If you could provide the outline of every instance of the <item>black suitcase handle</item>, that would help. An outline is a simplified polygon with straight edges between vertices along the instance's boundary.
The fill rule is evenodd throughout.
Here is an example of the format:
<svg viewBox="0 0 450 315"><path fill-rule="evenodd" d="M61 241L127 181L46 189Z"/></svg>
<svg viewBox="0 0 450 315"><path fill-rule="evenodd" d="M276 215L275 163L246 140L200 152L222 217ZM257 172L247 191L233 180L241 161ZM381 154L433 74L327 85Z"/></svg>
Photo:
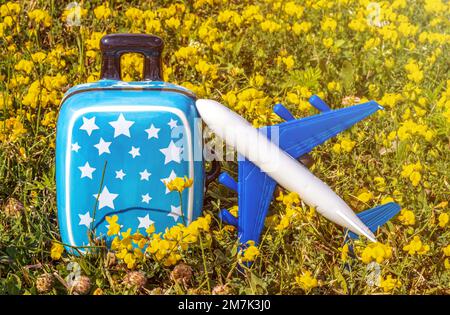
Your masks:
<svg viewBox="0 0 450 315"><path fill-rule="evenodd" d="M162 81L162 65L161 56L164 45L163 40L157 36L144 34L110 34L102 37L100 45L102 56L101 79L121 80L121 70L120 59L123 53L141 53L144 57L144 72L143 79L146 81L150 80L155 81Z"/></svg>

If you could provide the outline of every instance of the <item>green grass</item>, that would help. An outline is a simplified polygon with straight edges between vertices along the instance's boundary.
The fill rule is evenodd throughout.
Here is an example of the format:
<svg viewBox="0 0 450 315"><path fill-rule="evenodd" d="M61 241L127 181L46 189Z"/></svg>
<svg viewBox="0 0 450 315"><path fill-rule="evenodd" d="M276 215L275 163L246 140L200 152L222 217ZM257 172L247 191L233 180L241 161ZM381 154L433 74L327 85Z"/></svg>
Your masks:
<svg viewBox="0 0 450 315"><path fill-rule="evenodd" d="M415 214L416 224L406 227L396 217L377 233L379 242L392 247L392 256L375 267L383 278L390 274L402 283L388 294L449 294L450 272L445 268L443 248L450 244L450 228L438 226L438 216L449 211L448 206L438 207L449 198L450 132L448 116L450 97L449 68L449 10L431 11L424 1L409 1L406 6L390 7L382 4L381 13L392 11L407 18L411 25L417 26L417 34L400 36L395 43L383 37L375 26L359 33L348 26L360 12L364 22L365 6L351 1L347 4L339 2L330 7L314 7L311 1L297 1L306 9L302 18L296 18L271 2L252 1L260 10L262 21L244 22L241 27L218 21L217 15L226 9L242 12L250 5L232 2L186 6L184 12L178 10L174 15L184 28L186 20L193 19L192 30L173 30L164 23L168 18L161 8L169 8L171 2L109 1L112 14L107 20L96 19L93 9L100 5L100 1L85 2L81 27L67 27L61 17L66 5L55 1L19 1L21 12L12 15L20 30L3 26L0 65L0 185L0 294L37 294L36 279L46 273L54 274L54 284L48 294L68 294L66 279L73 271L73 262L80 266L81 274L90 277L90 294L100 287L104 294L162 293L167 294L211 294L226 285L226 292L241 294L384 294L383 288L367 283L373 275L370 266L361 261L361 252L367 245L363 239L355 243L356 257L343 260L340 251L344 238L343 230L318 215L308 217L309 208L302 203L297 205L299 215L281 232L268 223L263 235L259 255L251 267L238 272L237 233L226 228L217 218L218 210L237 205L237 196L216 183L210 184L203 213L212 215L211 232L202 234L203 239L182 252L182 261L193 269L193 276L186 286L170 278L174 267L167 267L150 258L137 266L147 277L146 287L140 290L127 287L123 281L129 270L121 263L108 264L107 251L103 249L84 257L76 257L64 253L59 261L50 258L51 241L60 241L57 220L54 151L55 120L61 97L68 87L98 78L101 56L89 40L98 32L147 32L161 36L166 44L164 59L166 80L187 86L200 96L217 99L236 109L242 104L238 94L253 87L264 95L255 97L259 105L255 111L244 105L239 112L255 124L276 123L280 120L269 114L274 103L282 102L298 117L316 114L316 110L302 106L309 95L303 95L301 88L308 88L308 94L320 93L333 108L342 107L342 98L353 95L379 101L389 92L401 95L400 101L319 147L311 153L316 162L311 171L329 185L357 212L376 206L388 196ZM406 139L386 140L391 131L397 131L407 119L425 126L435 134L429 141L417 133ZM31 55L39 51L49 53L59 46L63 48L55 60L64 60L65 66L54 66L48 60L34 63L29 73L14 69L20 60L31 60ZM153 11L161 22L161 30L155 30L125 16L130 6ZM47 91L56 93L56 98L45 105L40 92L33 106L25 105L23 100L35 80L41 83ZM431 249L424 255L410 255L403 249L417 234ZM51 27L38 26L27 17L28 12L37 8L46 10L52 19ZM422 166L420 183L416 186L401 174L403 166L419 162ZM320 285L306 291L295 279L309 270ZM412 58L425 76L419 83L411 81L405 68ZM124 73L134 79L138 79L139 61L131 57L125 61ZM355 142L355 147L349 152L336 153L332 147L344 137ZM58 87L45 86L44 76L66 75L67 82ZM321 19L326 16L338 19L335 32L321 31ZM313 23L310 31L296 35L289 27L304 20ZM423 31L447 36L443 43L419 40ZM268 214L279 219L287 211L281 202L274 201ZM175 52L190 45L198 47L198 51L186 59L175 57ZM271 19L282 26L274 33L261 30L260 22ZM212 21L206 34L213 34L216 28L219 35L211 40L198 32L209 17ZM294 69L288 69L276 59L287 54L295 57ZM13 199L24 204L16 216L10 215L6 209ZM205 74L195 68L201 58L217 68ZM8 129L7 120L13 118L20 122L25 131L14 136L19 127ZM236 177L238 168L235 162L224 162L221 167ZM371 49L363 48L369 38L381 38L381 44ZM356 197L364 191L372 192L373 198L364 203ZM383 177L386 184L382 191L375 185L374 177ZM235 107L229 104L228 92L233 92L239 97ZM262 75L266 81L260 86L251 83L255 75ZM12 82L19 76L30 78L28 82L15 86ZM330 48L324 47L323 38L333 38L335 45ZM415 96L407 95L409 85L420 89ZM327 86L332 81L338 82L342 88L334 91ZM298 104L289 100L288 93L295 93L299 99ZM386 58L393 58L394 68L386 67ZM390 22L399 30L399 16ZM214 51L213 44L224 44L223 48ZM407 110L411 111L409 119L404 116ZM7 23L4 13L0 23ZM418 108L426 111L421 116Z"/></svg>

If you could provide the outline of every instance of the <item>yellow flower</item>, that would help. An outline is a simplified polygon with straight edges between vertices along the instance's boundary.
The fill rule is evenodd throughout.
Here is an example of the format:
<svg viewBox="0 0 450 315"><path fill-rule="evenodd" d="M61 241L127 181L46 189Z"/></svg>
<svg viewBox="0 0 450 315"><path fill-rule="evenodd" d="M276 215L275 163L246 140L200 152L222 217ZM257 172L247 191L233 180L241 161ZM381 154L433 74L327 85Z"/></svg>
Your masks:
<svg viewBox="0 0 450 315"><path fill-rule="evenodd" d="M230 27L239 27L241 24L243 19L242 18L237 12L230 10L220 11L217 20L220 23L227 23L229 28Z"/></svg>
<svg viewBox="0 0 450 315"><path fill-rule="evenodd" d="M145 29L147 33L159 33L161 30L161 23L159 20L155 19L146 19L145 22Z"/></svg>
<svg viewBox="0 0 450 315"><path fill-rule="evenodd" d="M238 206L234 206L229 209L228 210L233 216L237 218L238 216Z"/></svg>
<svg viewBox="0 0 450 315"><path fill-rule="evenodd" d="M92 32L90 38L86 40L86 49L89 50L99 50L100 48L100 42L101 38L107 33L101 32Z"/></svg>
<svg viewBox="0 0 450 315"><path fill-rule="evenodd" d="M52 21L51 17L48 12L40 9L36 9L31 11L28 13L29 18L37 24L42 26L47 27L51 26Z"/></svg>
<svg viewBox="0 0 450 315"><path fill-rule="evenodd" d="M379 38L371 38L367 40L364 45L364 50L369 50L380 45L380 41L381 42Z"/></svg>
<svg viewBox="0 0 450 315"><path fill-rule="evenodd" d="M108 4L106 3L107 4L101 5L99 6L94 9L94 14L96 18L100 20L103 19L107 19L111 14L111 9L110 9Z"/></svg>
<svg viewBox="0 0 450 315"><path fill-rule="evenodd" d="M295 64L295 61L293 55L285 56L286 52L284 49L276 59L277 64L279 65L281 64L285 66L287 70L292 70Z"/></svg>
<svg viewBox="0 0 450 315"><path fill-rule="evenodd" d="M250 83L252 85L257 86L255 87L260 87L264 84L265 80L265 79L262 75L256 74L255 76L251 78Z"/></svg>
<svg viewBox="0 0 450 315"><path fill-rule="evenodd" d="M420 83L422 80L424 76L418 65L414 60L410 59L407 65L405 65L405 68L408 73L407 75L408 79L415 82L416 83Z"/></svg>
<svg viewBox="0 0 450 315"><path fill-rule="evenodd" d="M330 92L331 91L339 91L337 92L341 91L341 85L340 83L335 81L332 81L327 84L327 87Z"/></svg>
<svg viewBox="0 0 450 315"><path fill-rule="evenodd" d="M142 20L144 16L143 11L139 9L134 7L131 7L126 10L125 15L132 24L132 25L139 26L142 24Z"/></svg>
<svg viewBox="0 0 450 315"><path fill-rule="evenodd" d="M450 244L448 245L444 248L443 249L444 255L448 257L450 257Z"/></svg>
<svg viewBox="0 0 450 315"><path fill-rule="evenodd" d="M382 105L386 107L393 107L399 103L403 98L401 94L389 93L385 93L379 102Z"/></svg>
<svg viewBox="0 0 450 315"><path fill-rule="evenodd" d="M418 162L414 164L410 164L402 166L402 169L401 176L410 180L413 186L417 186L421 180L421 176L420 171L422 170L422 166L419 160Z"/></svg>
<svg viewBox="0 0 450 315"><path fill-rule="evenodd" d="M242 17L248 22L255 21L259 21L263 20L263 16L260 13L260 7L256 5L248 5L242 12Z"/></svg>
<svg viewBox="0 0 450 315"><path fill-rule="evenodd" d="M286 14L290 16L294 16L298 19L302 17L304 10L304 9L301 5L297 5L294 1L291 1L286 3L283 9Z"/></svg>
<svg viewBox="0 0 450 315"><path fill-rule="evenodd" d="M106 215L106 220L109 224L107 235L110 236L114 235L119 234L120 230L120 226L117 222L118 220L118 216L116 215L111 216L113 217L107 216Z"/></svg>
<svg viewBox="0 0 450 315"><path fill-rule="evenodd" d="M151 254L154 259L160 262L165 266L170 266L176 264L181 258L180 251L188 250L188 245L197 242L200 231L208 232L210 227L211 217L209 214L204 217L200 217L195 220L189 225L187 227L181 224L167 228L163 236L159 233L149 235L149 238L145 238L141 235L134 235L133 237L140 248L144 248L147 244L146 253ZM142 253L135 251L134 256L141 260L144 257ZM208 242L208 234L206 234L206 238Z"/></svg>
<svg viewBox="0 0 450 315"><path fill-rule="evenodd" d="M313 23L304 21L299 24L300 23L294 23L292 27L292 31L293 31L295 35L299 35L302 33L307 33L311 28Z"/></svg>
<svg viewBox="0 0 450 315"><path fill-rule="evenodd" d="M441 202L437 205L435 207L436 209L443 208L447 207L448 203L448 201L444 201L442 202Z"/></svg>
<svg viewBox="0 0 450 315"><path fill-rule="evenodd" d="M356 142L346 138L343 138L341 142L341 148L346 152L351 152L354 147L356 143Z"/></svg>
<svg viewBox="0 0 450 315"><path fill-rule="evenodd" d="M417 254L421 255L425 254L430 250L430 246L428 245L423 244L418 235L414 236L413 240L411 240L409 244L404 246L403 249L403 250L408 252L411 255Z"/></svg>
<svg viewBox="0 0 450 315"><path fill-rule="evenodd" d="M15 66L15 70L22 71L25 73L29 73L33 70L34 66L33 62L28 60L21 59Z"/></svg>
<svg viewBox="0 0 450 315"><path fill-rule="evenodd" d="M293 69L295 62L294 57L292 55L288 55L290 56L284 57L283 56L282 60L285 65L287 70L289 70Z"/></svg>
<svg viewBox="0 0 450 315"><path fill-rule="evenodd" d="M36 53L35 53L31 55L31 59L36 63L40 63L44 61L47 56L44 52L38 52Z"/></svg>
<svg viewBox="0 0 450 315"><path fill-rule="evenodd" d="M169 266L171 266L177 264L178 261L181 260L181 255L180 255L176 253L172 253L164 260L163 264L168 267Z"/></svg>
<svg viewBox="0 0 450 315"><path fill-rule="evenodd" d="M337 143L333 145L332 149L335 153L339 154L341 151L341 145L338 143Z"/></svg>
<svg viewBox="0 0 450 315"><path fill-rule="evenodd" d="M164 239L168 240L179 241L180 241L183 235L182 225L175 225L177 226L173 226L170 228L166 228L166 230L164 234Z"/></svg>
<svg viewBox="0 0 450 315"><path fill-rule="evenodd" d="M136 263L136 259L132 253L127 252L127 253L124 254L122 258L127 265L128 270L129 269L133 269L135 267Z"/></svg>
<svg viewBox="0 0 450 315"><path fill-rule="evenodd" d="M6 109L10 108L12 104L12 100L10 96L5 96L7 95L0 94L0 108L6 108Z"/></svg>
<svg viewBox="0 0 450 315"><path fill-rule="evenodd" d="M439 222L439 226L442 228L443 228L447 225L449 221L449 217L448 213L441 213L438 218Z"/></svg>
<svg viewBox="0 0 450 315"><path fill-rule="evenodd" d="M284 215L281 219L277 226L274 228L279 231L280 231L284 230L288 228L290 224L290 217L288 215Z"/></svg>
<svg viewBox="0 0 450 315"><path fill-rule="evenodd" d="M419 183L421 179L421 174L419 172L415 171L413 172L412 172L409 178L412 183L413 186L417 186Z"/></svg>
<svg viewBox="0 0 450 315"><path fill-rule="evenodd" d="M413 212L409 210L405 209L402 209L399 216L398 217L399 221L404 225L414 225L415 223L415 216Z"/></svg>
<svg viewBox="0 0 450 315"><path fill-rule="evenodd" d="M444 248L443 247L444 256L449 257L450 257L450 244L448 245ZM446 269L450 269L450 259L448 258L446 258L444 262L444 265Z"/></svg>
<svg viewBox="0 0 450 315"><path fill-rule="evenodd" d="M260 24L261 29L265 32L267 32L272 33L277 31L281 29L281 25L275 22L270 20L266 20Z"/></svg>
<svg viewBox="0 0 450 315"><path fill-rule="evenodd" d="M55 242L52 243L51 254L51 258L54 260L58 260L60 259L62 254L64 251L64 247L62 244Z"/></svg>
<svg viewBox="0 0 450 315"><path fill-rule="evenodd" d="M249 246L244 249L243 252L241 259L244 262L251 262L255 260L256 258L260 253L259 249L253 244L256 244L252 241L248 241L247 243Z"/></svg>
<svg viewBox="0 0 450 315"><path fill-rule="evenodd" d="M296 276L295 279L296 282L303 290L308 291L318 286L318 280L313 277L311 272L309 271L304 271L301 276Z"/></svg>
<svg viewBox="0 0 450 315"><path fill-rule="evenodd" d="M361 255L361 260L365 263L367 264L373 261L376 261L377 263L381 263L385 260L390 258L392 255L392 250L390 246L382 244L382 243L377 242L375 243L371 243L365 247Z"/></svg>
<svg viewBox="0 0 450 315"><path fill-rule="evenodd" d="M336 143L333 147L333 151L338 154L342 152L341 151L347 152L347 153L351 152L356 144L356 142L347 138L341 138L340 143Z"/></svg>
<svg viewBox="0 0 450 315"><path fill-rule="evenodd" d="M281 190L280 193L276 200L282 202L284 206L289 207L291 207L300 203L299 195L298 194L294 192L290 192L286 195L285 196Z"/></svg>
<svg viewBox="0 0 450 315"><path fill-rule="evenodd" d="M296 93L288 92L286 96L287 101L290 103L294 104L298 104L300 100L297 94Z"/></svg>
<svg viewBox="0 0 450 315"><path fill-rule="evenodd" d="M397 133L399 139L403 141L411 138L415 135L419 135L423 137L426 141L430 141L432 140L434 136L434 132L431 130L425 125L416 123L413 121L409 119L401 123L401 126L398 128ZM410 110L406 110L404 114L410 113Z"/></svg>
<svg viewBox="0 0 450 315"><path fill-rule="evenodd" d="M329 48L333 46L334 42L332 38L328 37L329 38L324 38L322 42L323 42L323 45L327 48Z"/></svg>
<svg viewBox="0 0 450 315"><path fill-rule="evenodd" d="M344 244L342 248L339 249L339 250L341 253L341 259L342 261L346 261L348 257L349 250L349 246L347 242L346 244Z"/></svg>
<svg viewBox="0 0 450 315"><path fill-rule="evenodd" d="M183 192L185 188L188 188L192 186L193 182L193 180L186 177L183 178L177 177L172 180L168 182L165 182L166 187L171 191L174 191Z"/></svg>
<svg viewBox="0 0 450 315"><path fill-rule="evenodd" d="M270 99L264 95L264 92L254 88L249 88L243 90L236 95L236 99L233 108L237 111L253 118L260 117L261 114L269 113L270 111L268 106Z"/></svg>
<svg viewBox="0 0 450 315"><path fill-rule="evenodd" d="M54 111L50 111L44 115L44 117L41 122L42 125L47 127L54 128L56 127L56 117L57 113Z"/></svg>
<svg viewBox="0 0 450 315"><path fill-rule="evenodd" d="M98 287L93 293L93 295L103 295L103 290L102 289Z"/></svg>
<svg viewBox="0 0 450 315"><path fill-rule="evenodd" d="M12 117L0 122L0 142L9 142L13 143L17 141L23 137L27 132L23 124L18 117Z"/></svg>
<svg viewBox="0 0 450 315"><path fill-rule="evenodd" d="M333 19L328 17L326 17L322 20L321 25L321 29L324 31L328 31L333 32L336 30L337 24L336 20Z"/></svg>
<svg viewBox="0 0 450 315"><path fill-rule="evenodd" d="M396 288L400 288L401 286L401 281L392 277L391 275L387 275L387 276L385 279L381 278L380 281L380 286L383 290L385 293L390 292Z"/></svg>
<svg viewBox="0 0 450 315"><path fill-rule="evenodd" d="M178 18L172 17L171 18L165 21L166 26L175 30L179 28L181 24L180 20Z"/></svg>
<svg viewBox="0 0 450 315"><path fill-rule="evenodd" d="M146 233L149 235L153 234L155 232L155 228L154 224L152 224L146 229Z"/></svg>
<svg viewBox="0 0 450 315"><path fill-rule="evenodd" d="M373 193L366 191L361 193L357 196L357 200L358 199L363 202L366 203L373 199Z"/></svg>
<svg viewBox="0 0 450 315"><path fill-rule="evenodd" d="M137 266L139 262L143 261L144 255L142 250L147 244L147 240L138 230L135 234L131 234L131 227L126 231L121 233L117 233L118 236L115 237L111 245L111 249L116 252L116 257L121 260L125 263L128 269L133 269Z"/></svg>
<svg viewBox="0 0 450 315"><path fill-rule="evenodd" d="M203 76L207 76L207 75L211 77L211 79L216 79L217 77L217 65L213 65L202 59L198 61L199 62L195 65L195 69Z"/></svg>
<svg viewBox="0 0 450 315"><path fill-rule="evenodd" d="M425 11L431 13L435 13L433 14L444 12L449 9L446 7L446 3L441 0L425 0L424 3L424 7Z"/></svg>
<svg viewBox="0 0 450 315"><path fill-rule="evenodd" d="M14 16L19 14L21 10L20 5L17 3L11 1L1 5L0 10L0 15L1 17L10 16Z"/></svg>

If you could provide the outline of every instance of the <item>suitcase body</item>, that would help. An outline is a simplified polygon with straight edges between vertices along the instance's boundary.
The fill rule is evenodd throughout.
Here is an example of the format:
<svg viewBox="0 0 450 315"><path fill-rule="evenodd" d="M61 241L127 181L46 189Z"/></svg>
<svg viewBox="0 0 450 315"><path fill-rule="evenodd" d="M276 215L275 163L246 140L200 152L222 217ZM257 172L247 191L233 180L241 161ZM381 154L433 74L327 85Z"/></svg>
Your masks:
<svg viewBox="0 0 450 315"><path fill-rule="evenodd" d="M141 40L155 40L153 36L126 35L110 36L110 48L102 38L103 61L102 78L99 82L75 86L69 90L63 100L57 123L56 156L56 173L58 218L62 241L70 252L74 252L72 247L89 246L88 230L94 230L96 236L104 237L108 244L112 239L106 235L108 230L107 216L117 215L123 232L131 228L132 234L138 230L143 234L148 226L154 224L157 232L179 223L187 224L201 214L205 182L205 175L202 151L201 125L195 105L195 95L187 89L161 81L160 55L162 48L162 41L145 46ZM144 82L120 82L120 54L131 51L145 53ZM193 179L193 186L183 191L181 202L178 192L170 192L164 183L176 177L186 177ZM129 44L123 45L124 37ZM129 47L130 42L138 47ZM76 251L84 252L82 247Z"/></svg>

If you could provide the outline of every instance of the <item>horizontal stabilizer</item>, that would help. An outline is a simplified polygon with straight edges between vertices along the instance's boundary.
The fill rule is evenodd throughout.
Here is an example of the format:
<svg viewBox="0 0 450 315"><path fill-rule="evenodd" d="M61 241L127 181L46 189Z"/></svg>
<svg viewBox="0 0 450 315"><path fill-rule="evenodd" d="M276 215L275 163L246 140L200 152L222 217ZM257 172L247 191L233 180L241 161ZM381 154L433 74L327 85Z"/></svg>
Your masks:
<svg viewBox="0 0 450 315"><path fill-rule="evenodd" d="M368 102L335 110L325 110L325 108L319 107L324 111L320 114L299 119L291 120L275 125L262 127L260 128L261 132L271 139L276 141L280 148L296 159L305 154L310 152L313 148L349 128L358 122L383 108L373 100ZM319 97L314 100L319 100Z"/></svg>
<svg viewBox="0 0 450 315"><path fill-rule="evenodd" d="M401 207L397 203L392 202L385 204L369 209L357 214L357 215L366 226L374 233L377 231L380 226L381 226L393 217L400 211ZM359 236L352 232L349 232L349 237L353 239L359 238Z"/></svg>

